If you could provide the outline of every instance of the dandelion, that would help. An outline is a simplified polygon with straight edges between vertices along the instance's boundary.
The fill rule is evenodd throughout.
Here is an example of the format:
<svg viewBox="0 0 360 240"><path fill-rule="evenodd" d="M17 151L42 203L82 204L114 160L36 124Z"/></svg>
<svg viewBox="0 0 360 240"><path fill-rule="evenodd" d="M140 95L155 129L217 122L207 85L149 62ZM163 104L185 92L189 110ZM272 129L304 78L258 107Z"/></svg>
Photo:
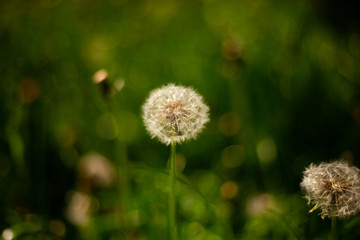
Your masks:
<svg viewBox="0 0 360 240"><path fill-rule="evenodd" d="M356 214L360 211L360 175L359 177L360 170L355 167L351 167L346 163L342 161L337 161L330 163L322 163L318 165L311 164L304 172L304 176L300 186L305 190L305 197L308 201L308 204L314 203L316 205L308 213L312 212L316 209L321 208L321 218L330 217L337 217L341 218Z"/></svg>
<svg viewBox="0 0 360 240"><path fill-rule="evenodd" d="M180 143L191 138L195 138L201 132L205 125L209 120L208 114L209 110L208 106L203 103L202 97L190 88L170 84L152 91L149 97L142 107L143 113L143 119L147 130L153 138L157 137L161 142L167 145L173 142Z"/></svg>
<svg viewBox="0 0 360 240"><path fill-rule="evenodd" d="M173 83L152 91L149 97L142 107L144 124L146 128L153 138L157 137L159 141L167 145L171 144L169 180L169 220L170 240L176 240L177 238L175 204L175 180L176 174L175 167L176 143L180 143L191 138L195 139L209 120L208 114L209 110L208 106L204 104L202 97L192 89L180 86L175 86Z"/></svg>

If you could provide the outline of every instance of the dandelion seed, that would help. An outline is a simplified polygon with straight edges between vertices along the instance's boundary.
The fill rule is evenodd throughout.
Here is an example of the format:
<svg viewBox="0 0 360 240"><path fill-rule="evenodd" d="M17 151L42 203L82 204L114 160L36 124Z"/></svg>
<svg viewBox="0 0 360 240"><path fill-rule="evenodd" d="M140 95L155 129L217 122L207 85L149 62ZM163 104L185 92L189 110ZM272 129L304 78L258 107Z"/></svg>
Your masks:
<svg viewBox="0 0 360 240"><path fill-rule="evenodd" d="M308 204L316 204L309 212L310 213L319 208L321 209L321 218L330 217L339 217L341 218L356 214L360 211L360 170L355 167L351 167L346 163L342 161L336 161L331 163L322 163L318 165L311 164L304 172L304 176L300 186L305 192L305 197L308 201Z"/></svg>
<svg viewBox="0 0 360 240"><path fill-rule="evenodd" d="M152 138L156 137L163 143L167 145L174 142L180 143L191 138L195 138L201 131L209 120L208 114L209 110L209 107L203 103L202 97L190 88L170 84L157 89L153 90L148 98L142 107L144 123L148 132L150 133Z"/></svg>

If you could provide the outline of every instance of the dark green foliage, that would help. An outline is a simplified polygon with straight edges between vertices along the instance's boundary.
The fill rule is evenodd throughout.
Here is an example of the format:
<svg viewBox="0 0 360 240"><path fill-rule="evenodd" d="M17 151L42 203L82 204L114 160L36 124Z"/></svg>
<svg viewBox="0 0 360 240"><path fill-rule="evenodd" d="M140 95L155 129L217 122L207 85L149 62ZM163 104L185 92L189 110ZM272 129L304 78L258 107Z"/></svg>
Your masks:
<svg viewBox="0 0 360 240"><path fill-rule="evenodd" d="M330 220L322 221L317 211L310 215L299 186L304 168L312 162L317 163L343 157L356 166L360 166L360 65L360 39L357 16L352 14L334 23L335 17L347 15L333 3L322 9L325 1L256 1L224 1L212 0L182 1L110 0L104 1L60 0L14 1L0 2L0 232L5 239L9 239L10 230L19 239L168 239L167 202L168 180L167 165L170 149L147 135L141 119L141 106L151 90L171 82L195 88L204 98L210 108L210 122L197 139L178 146L178 160L182 165L177 184L177 219L180 239L230 240L235 239L325 239L330 231ZM342 239L357 239L360 235L358 228L359 216L339 221L338 232ZM89 174L104 167L95 164L95 170L85 170L92 161L85 157L93 156L104 165L105 179ZM104 68L109 74L101 85L93 82L94 73ZM83 215L70 207L73 200L78 208L90 210ZM76 220L68 216L75 212ZM78 224L86 219L86 224Z"/></svg>

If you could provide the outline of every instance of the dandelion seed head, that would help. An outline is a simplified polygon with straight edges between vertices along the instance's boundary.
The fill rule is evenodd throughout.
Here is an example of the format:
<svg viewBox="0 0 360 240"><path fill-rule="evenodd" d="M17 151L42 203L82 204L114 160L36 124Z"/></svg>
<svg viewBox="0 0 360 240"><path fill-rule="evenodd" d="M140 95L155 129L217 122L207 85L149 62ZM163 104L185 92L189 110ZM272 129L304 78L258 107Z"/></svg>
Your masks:
<svg viewBox="0 0 360 240"><path fill-rule="evenodd" d="M339 217L341 218L350 216L356 214L360 211L360 170L355 167L350 167L346 162L340 161L335 161L331 163L322 163L318 165L311 164L304 172L303 180L300 185L305 193L305 197L308 201L308 205L313 204L315 205L313 209L308 212L311 212L320 207L321 211L321 217Z"/></svg>
<svg viewBox="0 0 360 240"><path fill-rule="evenodd" d="M142 107L143 113L143 120L146 128L152 138L158 138L158 140L167 145L173 142L181 143L182 142L189 139L194 138L201 132L205 125L209 120L208 114L209 108L203 101L202 97L192 89L187 87L177 86L170 84L154 90L153 90L148 98Z"/></svg>

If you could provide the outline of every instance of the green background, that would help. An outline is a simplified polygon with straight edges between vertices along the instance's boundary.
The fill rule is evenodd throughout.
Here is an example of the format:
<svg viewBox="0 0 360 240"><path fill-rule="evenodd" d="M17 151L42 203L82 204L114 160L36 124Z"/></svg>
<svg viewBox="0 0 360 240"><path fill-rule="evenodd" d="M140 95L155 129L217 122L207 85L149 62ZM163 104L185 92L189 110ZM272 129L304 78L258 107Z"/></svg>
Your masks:
<svg viewBox="0 0 360 240"><path fill-rule="evenodd" d="M308 215L309 208L299 186L304 169L310 164L342 158L356 166L360 166L360 65L360 20L353 1L274 1L167 0L109 0L105 1L63 0L14 0L0 2L0 232L2 238L27 239L156 239L168 239L167 200L168 185L167 162L170 152L169 148L147 134L141 118L141 107L151 90L170 83L193 87L203 96L210 109L210 121L198 138L178 146L179 178L177 185L177 220L180 239L213 240L252 239L326 239L330 230L330 220L321 220L318 210ZM360 235L360 218L355 216L338 222L342 239L357 239ZM94 74L101 69L108 71L108 78L98 85L93 82ZM99 163L90 175L85 171L90 155Z"/></svg>

